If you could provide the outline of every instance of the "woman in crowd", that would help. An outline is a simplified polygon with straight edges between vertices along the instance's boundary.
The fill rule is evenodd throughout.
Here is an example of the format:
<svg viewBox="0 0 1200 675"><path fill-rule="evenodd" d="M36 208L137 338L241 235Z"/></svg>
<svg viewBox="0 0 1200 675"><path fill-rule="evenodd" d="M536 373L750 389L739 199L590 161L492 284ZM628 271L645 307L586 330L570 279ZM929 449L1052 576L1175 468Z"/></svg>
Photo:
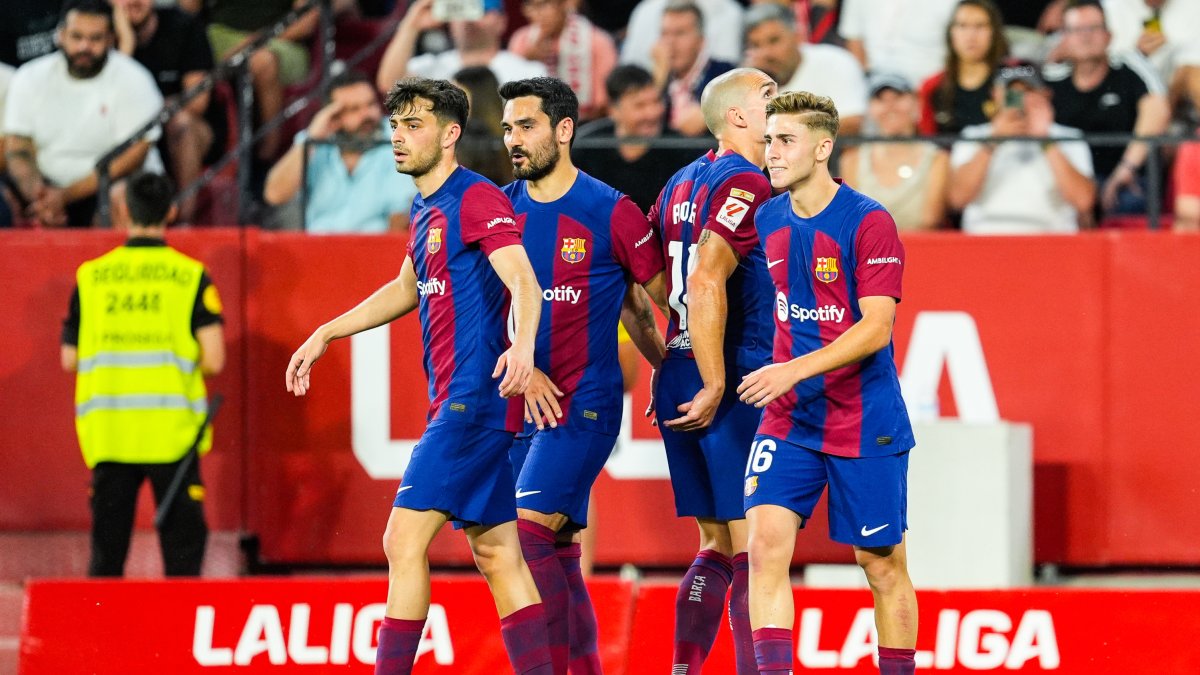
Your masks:
<svg viewBox="0 0 1200 675"><path fill-rule="evenodd" d="M991 114L991 83L998 66L1008 53L1008 45L1003 32L1003 20L997 6L990 0L960 0L946 32L947 48L945 71L926 80L920 87L921 116L918 130L923 134L958 134L965 126L987 123Z"/></svg>
<svg viewBox="0 0 1200 675"><path fill-rule="evenodd" d="M947 153L932 142L874 142L848 148L843 153L840 166L843 179L854 188L878 201L888 209L900 230L934 229L942 225L945 215L945 193L949 167ZM881 137L910 138L915 135L918 110L916 97L910 84L902 76L882 73L871 78L868 115Z"/></svg>
<svg viewBox="0 0 1200 675"><path fill-rule="evenodd" d="M513 181L511 163L503 145L503 133L501 122L503 114L502 103L498 95L499 83L492 71L486 66L465 67L454 74L453 81L467 92L469 104L469 117L457 150L459 163L481 174L500 186Z"/></svg>

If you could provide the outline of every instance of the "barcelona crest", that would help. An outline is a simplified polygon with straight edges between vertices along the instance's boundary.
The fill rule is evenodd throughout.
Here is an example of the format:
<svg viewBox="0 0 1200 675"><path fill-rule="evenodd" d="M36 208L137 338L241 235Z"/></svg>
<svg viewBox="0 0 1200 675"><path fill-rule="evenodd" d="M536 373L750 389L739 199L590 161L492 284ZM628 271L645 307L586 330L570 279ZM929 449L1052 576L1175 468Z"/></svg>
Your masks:
<svg viewBox="0 0 1200 675"><path fill-rule="evenodd" d="M758 476L750 476L745 479L744 496L749 497L754 494L758 487Z"/></svg>
<svg viewBox="0 0 1200 675"><path fill-rule="evenodd" d="M835 257L817 257L814 272L817 279L825 283L830 283L838 279L839 271L837 263L838 259Z"/></svg>
<svg viewBox="0 0 1200 675"><path fill-rule="evenodd" d="M439 228L432 228L428 231L427 238L427 249L430 254L438 253L442 246L442 228L438 227Z"/></svg>
<svg viewBox="0 0 1200 675"><path fill-rule="evenodd" d="M567 262L572 264L580 262L586 257L586 239L580 238L564 238L561 253L562 258Z"/></svg>

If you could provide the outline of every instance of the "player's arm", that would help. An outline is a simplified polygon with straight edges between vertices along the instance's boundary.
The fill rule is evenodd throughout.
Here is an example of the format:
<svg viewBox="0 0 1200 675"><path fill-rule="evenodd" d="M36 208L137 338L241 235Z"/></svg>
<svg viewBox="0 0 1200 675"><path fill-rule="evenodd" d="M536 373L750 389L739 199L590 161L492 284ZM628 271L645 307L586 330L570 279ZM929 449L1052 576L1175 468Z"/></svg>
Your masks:
<svg viewBox="0 0 1200 675"><path fill-rule="evenodd" d="M860 299L859 304L862 318L831 343L817 350L783 363L772 364L759 369L746 376L737 389L741 400L761 408L774 399L790 391L800 382L858 362L887 347L891 340L897 300L888 296L871 296Z"/></svg>
<svg viewBox="0 0 1200 675"><path fill-rule="evenodd" d="M650 365L654 368L659 368L665 355L665 342L652 308L651 299L645 287L631 283L624 299L621 314L621 321L635 346ZM659 273L655 278L662 282L663 273Z"/></svg>
<svg viewBox="0 0 1200 675"><path fill-rule="evenodd" d="M685 414L664 423L679 431L697 430L710 425L725 390L724 336L728 307L726 287L727 281L737 267L738 259L729 243L720 237L712 236L712 230L705 229L702 233L696 249L697 263L687 280L688 329L691 340L693 354L703 383L702 389L693 400L680 405L678 411Z"/></svg>
<svg viewBox="0 0 1200 675"><path fill-rule="evenodd" d="M318 328L292 356L285 375L286 389L298 396L304 396L310 388L310 378L312 366L323 354L332 340L352 335L387 323L408 313L417 307L418 301L415 271L411 257L406 256L400 274L353 308Z"/></svg>
<svg viewBox="0 0 1200 675"><path fill-rule="evenodd" d="M501 355L492 376L498 378L503 371L504 376L499 386L500 394L506 398L524 393L529 384L534 369L533 365L534 347L541 309L541 290L525 250L523 246L514 244L495 249L488 257L498 276L510 292L515 328L511 347Z"/></svg>

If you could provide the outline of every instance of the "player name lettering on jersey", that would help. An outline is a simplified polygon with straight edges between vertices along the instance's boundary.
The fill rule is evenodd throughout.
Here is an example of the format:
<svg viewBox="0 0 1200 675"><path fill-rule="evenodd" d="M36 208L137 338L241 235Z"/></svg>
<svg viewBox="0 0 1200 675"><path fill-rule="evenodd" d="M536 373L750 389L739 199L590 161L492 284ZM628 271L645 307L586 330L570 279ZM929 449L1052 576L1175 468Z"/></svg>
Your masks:
<svg viewBox="0 0 1200 675"><path fill-rule="evenodd" d="M542 293L544 300L548 302L558 301L559 302L566 302L573 305L579 301L582 295L582 291L572 286L555 286L557 287L544 289Z"/></svg>
<svg viewBox="0 0 1200 675"><path fill-rule="evenodd" d="M423 282L418 279L417 283L418 294L423 297L430 295L443 295L446 291L446 282L435 277Z"/></svg>
<svg viewBox="0 0 1200 675"><path fill-rule="evenodd" d="M683 202L672 205L672 216L674 224L685 223L693 223L696 215L696 204L693 202Z"/></svg>
<svg viewBox="0 0 1200 675"><path fill-rule="evenodd" d="M866 265L887 264L902 264L901 258L893 256L891 257L884 257L868 258Z"/></svg>
<svg viewBox="0 0 1200 675"><path fill-rule="evenodd" d="M780 292L776 299L776 315L780 322L787 322L789 318L797 320L802 323L809 320L823 322L841 323L845 317L845 309L831 304L812 309L795 304L789 303L787 296Z"/></svg>

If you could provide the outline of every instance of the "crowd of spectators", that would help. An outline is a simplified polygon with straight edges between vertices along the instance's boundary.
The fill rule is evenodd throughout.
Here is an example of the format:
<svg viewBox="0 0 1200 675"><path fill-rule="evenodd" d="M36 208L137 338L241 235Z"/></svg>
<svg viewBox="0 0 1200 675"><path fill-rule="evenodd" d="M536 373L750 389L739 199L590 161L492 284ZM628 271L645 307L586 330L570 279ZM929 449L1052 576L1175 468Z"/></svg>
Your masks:
<svg viewBox="0 0 1200 675"><path fill-rule="evenodd" d="M836 164L847 182L890 207L903 229L960 229L969 234L1069 232L1116 223L1143 222L1152 202L1161 204L1178 229L1200 229L1200 138L1193 141L1200 105L1200 2L1189 0L925 0L919 6L893 0L483 0L479 18L442 21L435 0L332 0L338 22L364 22L388 33L371 72L348 71L331 79L308 117L268 132L255 147L258 199L278 211L273 223L313 233L403 230L414 186L390 171L380 94L406 74L452 79L469 92L472 110L461 147L463 162L501 184L512 176L501 142L499 84L546 73L568 82L582 102L577 165L618 188L647 210L667 177L701 151L708 136L699 108L700 93L711 79L739 65L758 67L778 81L780 91L807 90L830 96L841 111L842 148ZM0 225L89 226L95 222L98 159L143 128L163 104L181 95L262 30L304 4L304 0L4 0L0 10ZM109 165L116 180L141 167L162 166L184 187L231 147L234 98L217 91L191 100L162 126L145 132ZM246 76L254 91L256 125L281 114L291 98L319 83L318 12L308 11L249 57ZM178 206L183 223L213 223L202 199L188 198ZM1127 135L1177 137L1182 143L1124 142Z"/></svg>

